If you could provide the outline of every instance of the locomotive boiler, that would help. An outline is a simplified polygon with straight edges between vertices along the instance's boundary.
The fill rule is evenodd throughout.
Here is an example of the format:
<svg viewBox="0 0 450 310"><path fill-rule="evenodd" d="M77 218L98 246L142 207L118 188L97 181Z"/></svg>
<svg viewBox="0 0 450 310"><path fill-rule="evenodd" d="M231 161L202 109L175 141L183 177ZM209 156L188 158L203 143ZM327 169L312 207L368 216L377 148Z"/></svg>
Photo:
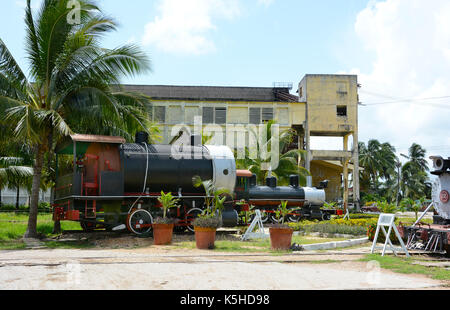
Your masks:
<svg viewBox="0 0 450 310"><path fill-rule="evenodd" d="M235 195L236 199L245 200L247 204L263 211L263 222L268 222L277 223L278 219L276 218L274 210L278 208L282 201L288 201L288 206L291 211L286 218L292 222L297 222L302 218L325 220L331 219L331 210L327 211L321 209L325 202L325 193L324 189L327 183L323 183L321 188L299 187L299 175L294 175L290 176L290 186L278 186L276 177L270 177L266 178L266 184L262 186L257 184L256 175L246 170L241 170L237 172L237 184L235 190Z"/></svg>
<svg viewBox="0 0 450 310"><path fill-rule="evenodd" d="M403 237L407 240L407 247L410 249L422 250L426 252L441 253L445 253L450 254L450 168L450 158L446 159L440 156L433 156L429 158L433 161L433 171L430 173L437 176L432 185L432 202L419 219L411 226L402 228ZM433 224L422 223L421 220L428 210L430 210L434 208Z"/></svg>
<svg viewBox="0 0 450 310"><path fill-rule="evenodd" d="M73 167L57 166L57 181L53 191L53 217L55 221L68 220L79 221L83 229L87 231L101 228L109 230L119 230L126 229L138 235L150 232L154 218L162 215L162 208L158 201L162 191L166 193L170 192L179 200L180 208L169 210L169 216L177 219L176 231L192 230L191 221L204 210L206 194L203 188L194 186L193 179L198 176L203 180L211 180L215 188L226 189L229 193L222 216L224 226L231 227L246 223L240 215L254 206L266 212L266 220L275 220L271 215L281 202L287 200L292 211L288 219L295 221L303 217L326 219L327 215L320 209L325 200L325 191L321 189L299 187L298 176L292 176L290 186L281 187L276 185L276 179L268 177L266 186L257 186L256 177L248 171L237 171L233 152L226 146L206 146L201 144L199 137L192 136L190 143L179 145L154 145L148 143L148 134L138 132L135 143L127 143L123 138L87 135L73 135L63 143L57 147L57 161L65 155L72 157Z"/></svg>

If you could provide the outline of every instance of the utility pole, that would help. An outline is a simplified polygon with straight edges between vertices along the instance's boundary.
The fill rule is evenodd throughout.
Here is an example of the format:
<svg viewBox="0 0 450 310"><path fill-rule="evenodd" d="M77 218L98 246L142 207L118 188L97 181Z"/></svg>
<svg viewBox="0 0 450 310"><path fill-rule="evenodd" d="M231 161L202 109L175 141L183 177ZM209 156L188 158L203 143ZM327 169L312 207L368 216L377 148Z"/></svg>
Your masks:
<svg viewBox="0 0 450 310"><path fill-rule="evenodd" d="M397 207L399 203L400 187L400 169L402 165L401 165L400 161L397 161L396 165L398 170L398 174L397 179L398 182L397 187L396 204Z"/></svg>

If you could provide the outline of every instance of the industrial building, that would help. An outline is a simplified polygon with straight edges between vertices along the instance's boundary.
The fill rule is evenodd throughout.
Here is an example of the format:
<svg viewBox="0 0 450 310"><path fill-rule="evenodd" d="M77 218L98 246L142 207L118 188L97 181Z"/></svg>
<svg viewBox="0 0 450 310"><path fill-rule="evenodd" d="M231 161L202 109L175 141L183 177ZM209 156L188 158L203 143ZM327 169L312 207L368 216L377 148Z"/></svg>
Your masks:
<svg viewBox="0 0 450 310"><path fill-rule="evenodd" d="M274 83L274 87L222 87L200 86L123 85L124 90L142 93L152 98L152 120L160 126L162 143L169 143L178 133L181 127L188 127L193 131L196 120L201 119L203 128L216 128L226 133L228 127L250 128L251 125L258 125L270 120L276 120L280 127L280 131L291 128L297 132L297 141L292 146L307 151L306 160L303 164L313 175L311 185L315 186L325 179L331 181L326 192L328 201L342 200L345 204L349 199L349 191L353 193L355 203L359 203L359 177L353 178L352 191L349 190L349 174L359 175L358 140L358 84L356 75L311 75L307 74L299 83L296 95L290 93L295 91L292 84ZM342 148L338 150L315 150L311 148L311 140L315 137L342 137ZM226 144L236 149L235 137L230 138L225 134L215 136L214 144ZM248 143L248 134L245 139Z"/></svg>

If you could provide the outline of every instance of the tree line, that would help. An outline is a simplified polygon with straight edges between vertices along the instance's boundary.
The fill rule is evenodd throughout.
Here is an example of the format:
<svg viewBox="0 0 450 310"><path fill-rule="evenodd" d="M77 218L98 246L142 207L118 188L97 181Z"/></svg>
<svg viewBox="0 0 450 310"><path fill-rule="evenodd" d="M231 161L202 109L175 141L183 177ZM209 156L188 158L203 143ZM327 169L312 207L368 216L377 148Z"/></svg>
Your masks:
<svg viewBox="0 0 450 310"><path fill-rule="evenodd" d="M380 143L377 139L372 139L366 144L362 142L359 143L359 157L360 165L363 169L360 173L361 200L363 204L372 201L384 200L397 206L403 201L411 201L423 200L431 197L431 184L428 172L430 171L426 157L426 150L418 144L413 143L409 149L407 154L400 155L407 160L403 165L396 153L396 149L389 143Z"/></svg>

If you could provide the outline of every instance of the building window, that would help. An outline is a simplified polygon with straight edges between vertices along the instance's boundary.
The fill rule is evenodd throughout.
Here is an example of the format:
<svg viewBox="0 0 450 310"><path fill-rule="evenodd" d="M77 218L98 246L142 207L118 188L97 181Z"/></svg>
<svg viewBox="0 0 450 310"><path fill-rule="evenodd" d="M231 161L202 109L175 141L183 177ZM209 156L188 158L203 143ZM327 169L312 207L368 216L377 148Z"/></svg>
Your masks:
<svg viewBox="0 0 450 310"><path fill-rule="evenodd" d="M212 108L214 107L204 107L203 110L203 124L226 124L227 118L227 109L224 107Z"/></svg>
<svg viewBox="0 0 450 310"><path fill-rule="evenodd" d="M274 118L274 109L272 108L263 108L262 111L262 122L265 123L273 120Z"/></svg>
<svg viewBox="0 0 450 310"><path fill-rule="evenodd" d="M347 83L345 82L337 82L337 93L340 95L347 95L348 93L347 88L348 90Z"/></svg>
<svg viewBox="0 0 450 310"><path fill-rule="evenodd" d="M215 124L226 124L227 119L226 117L227 113L227 109L225 108L215 108Z"/></svg>
<svg viewBox="0 0 450 310"><path fill-rule="evenodd" d="M249 111L249 122L250 124L254 124L259 125L261 122L261 109L259 108L250 108Z"/></svg>
<svg viewBox="0 0 450 310"><path fill-rule="evenodd" d="M342 117L347 117L347 106L337 106L337 116Z"/></svg>
<svg viewBox="0 0 450 310"><path fill-rule="evenodd" d="M154 109L154 118L153 118L155 122L164 124L166 121L166 107L162 106L155 106Z"/></svg>
<svg viewBox="0 0 450 310"><path fill-rule="evenodd" d="M249 115L249 123L252 124L258 124L256 125L270 121L274 119L274 109L272 108L250 108Z"/></svg>
<svg viewBox="0 0 450 310"><path fill-rule="evenodd" d="M203 110L203 124L210 124L214 123L214 108L210 107L204 107Z"/></svg>

